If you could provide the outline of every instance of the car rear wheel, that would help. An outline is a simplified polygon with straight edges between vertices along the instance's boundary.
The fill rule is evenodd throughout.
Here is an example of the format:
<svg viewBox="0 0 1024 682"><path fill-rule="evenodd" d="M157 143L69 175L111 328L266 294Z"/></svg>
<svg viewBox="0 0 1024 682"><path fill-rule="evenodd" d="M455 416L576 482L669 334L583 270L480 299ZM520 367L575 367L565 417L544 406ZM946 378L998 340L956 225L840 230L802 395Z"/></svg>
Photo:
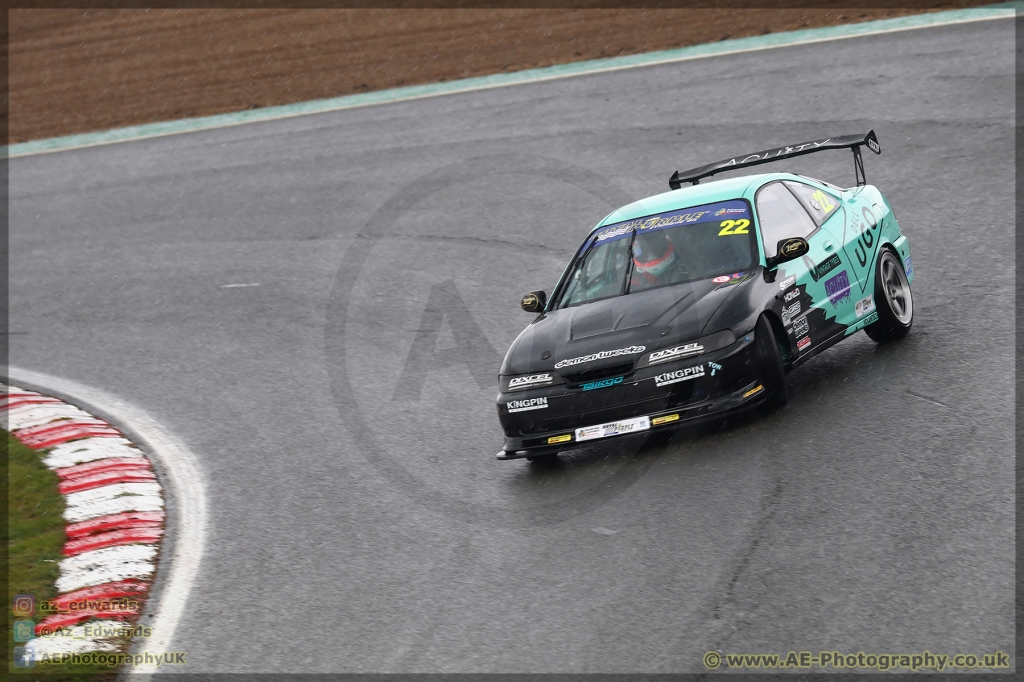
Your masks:
<svg viewBox="0 0 1024 682"><path fill-rule="evenodd" d="M876 268L875 298L878 320L863 329L874 342L887 342L905 337L911 329L913 318L913 301L910 286L900 260L891 251L885 250L879 257Z"/></svg>
<svg viewBox="0 0 1024 682"><path fill-rule="evenodd" d="M767 409L779 409L787 404L788 398L785 381L785 376L780 349L771 325L766 316L762 315L758 320L755 329L755 343L759 368L759 375L767 393L767 398L764 405Z"/></svg>

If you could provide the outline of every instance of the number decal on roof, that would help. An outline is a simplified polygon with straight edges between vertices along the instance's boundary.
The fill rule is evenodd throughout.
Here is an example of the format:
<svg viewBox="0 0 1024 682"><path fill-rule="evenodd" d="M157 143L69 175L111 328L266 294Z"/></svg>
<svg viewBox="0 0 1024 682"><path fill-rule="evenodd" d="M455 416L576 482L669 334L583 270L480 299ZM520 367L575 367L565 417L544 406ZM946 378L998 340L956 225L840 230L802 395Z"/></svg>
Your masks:
<svg viewBox="0 0 1024 682"><path fill-rule="evenodd" d="M750 221L745 219L741 219L739 220L725 220L720 224L721 230L718 234L721 236L743 234L749 234L748 229Z"/></svg>

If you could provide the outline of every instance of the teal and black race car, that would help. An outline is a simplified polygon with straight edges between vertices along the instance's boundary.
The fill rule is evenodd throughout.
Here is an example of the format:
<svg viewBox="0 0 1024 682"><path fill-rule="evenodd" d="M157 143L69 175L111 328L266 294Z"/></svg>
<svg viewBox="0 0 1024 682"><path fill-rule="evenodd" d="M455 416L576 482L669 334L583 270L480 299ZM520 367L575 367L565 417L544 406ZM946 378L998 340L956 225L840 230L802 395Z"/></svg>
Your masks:
<svg viewBox="0 0 1024 682"><path fill-rule="evenodd" d="M543 457L587 441L727 415L759 405L779 407L787 402L785 374L817 354L862 329L877 343L901 338L909 332L913 318L911 253L888 200L865 180L860 147L881 151L873 130L866 135L831 138L744 155L672 176L669 192L638 201L613 212L592 230L565 270L549 298L542 290L523 295L522 308L539 314L512 344L501 366L497 409L506 440L498 459ZM698 184L714 174L830 149L853 149L857 186L847 189L787 172L752 175Z"/></svg>

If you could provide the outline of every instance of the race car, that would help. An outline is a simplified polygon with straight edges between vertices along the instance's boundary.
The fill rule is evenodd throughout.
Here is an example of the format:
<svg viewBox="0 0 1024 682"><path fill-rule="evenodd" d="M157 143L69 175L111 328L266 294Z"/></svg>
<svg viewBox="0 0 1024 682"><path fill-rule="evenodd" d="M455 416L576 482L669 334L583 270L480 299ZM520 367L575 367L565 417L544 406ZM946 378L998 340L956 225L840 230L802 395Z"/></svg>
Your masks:
<svg viewBox="0 0 1024 682"><path fill-rule="evenodd" d="M895 341L910 332L913 319L911 252L888 200L873 186L866 184L860 147L881 153L875 132L824 139L734 157L670 177L671 191L634 202L611 213L592 230L568 264L550 296L539 290L522 295L521 308L538 314L511 345L500 368L497 412L506 439L497 459L546 457L585 442L725 416L760 406L775 409L787 403L786 374L819 353L862 329L876 342ZM699 184L701 179L723 172L833 149L852 149L857 186L848 189L790 172L749 175Z"/></svg>

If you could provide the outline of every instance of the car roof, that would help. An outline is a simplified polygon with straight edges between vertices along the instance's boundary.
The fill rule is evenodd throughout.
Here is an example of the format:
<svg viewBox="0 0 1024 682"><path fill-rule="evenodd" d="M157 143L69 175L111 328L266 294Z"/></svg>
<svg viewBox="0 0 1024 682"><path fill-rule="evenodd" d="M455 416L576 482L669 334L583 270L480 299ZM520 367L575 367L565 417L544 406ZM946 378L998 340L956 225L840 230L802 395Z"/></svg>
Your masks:
<svg viewBox="0 0 1024 682"><path fill-rule="evenodd" d="M659 213L712 203L741 198L753 199L753 194L759 187L768 182L781 179L807 181L811 179L789 173L767 173L729 178L685 187L642 199L617 209L607 216L593 228L594 230L612 224L648 216Z"/></svg>

